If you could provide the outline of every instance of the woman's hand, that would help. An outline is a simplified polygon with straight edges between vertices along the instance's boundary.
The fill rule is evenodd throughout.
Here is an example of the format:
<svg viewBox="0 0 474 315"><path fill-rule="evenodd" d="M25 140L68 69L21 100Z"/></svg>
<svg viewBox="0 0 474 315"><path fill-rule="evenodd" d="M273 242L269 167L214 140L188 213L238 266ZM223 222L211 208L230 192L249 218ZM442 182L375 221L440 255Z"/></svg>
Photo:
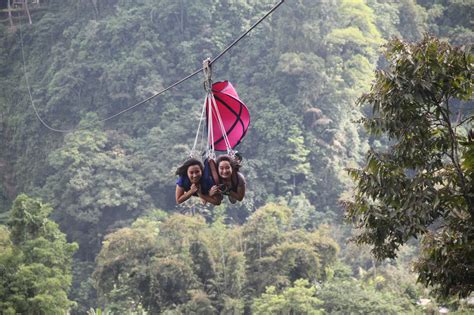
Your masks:
<svg viewBox="0 0 474 315"><path fill-rule="evenodd" d="M209 196L213 196L219 193L220 193L219 187L216 185L215 185L211 187L209 191Z"/></svg>
<svg viewBox="0 0 474 315"><path fill-rule="evenodd" d="M199 188L199 185L193 184L192 184L190 189L190 193L193 194L197 192L198 192Z"/></svg>
<svg viewBox="0 0 474 315"><path fill-rule="evenodd" d="M225 195L229 194L230 190L230 187L225 184L221 184L219 187L220 194L221 193Z"/></svg>

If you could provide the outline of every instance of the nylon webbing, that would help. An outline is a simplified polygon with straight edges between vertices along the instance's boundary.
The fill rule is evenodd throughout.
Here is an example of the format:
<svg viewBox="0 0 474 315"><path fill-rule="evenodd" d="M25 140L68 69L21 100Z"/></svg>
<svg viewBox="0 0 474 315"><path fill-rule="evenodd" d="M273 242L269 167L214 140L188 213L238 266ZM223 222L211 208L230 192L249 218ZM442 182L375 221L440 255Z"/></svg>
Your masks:
<svg viewBox="0 0 474 315"><path fill-rule="evenodd" d="M223 124L221 116L217 106L217 104L213 94L211 94L211 98L217 118L226 147L227 153L230 154L231 154L232 150L225 128L225 127Z"/></svg>
<svg viewBox="0 0 474 315"><path fill-rule="evenodd" d="M201 126L203 119L206 107L206 100L205 98L202 109L199 121L198 127L195 138L193 146L190 153L190 157L196 157L196 147L199 135L201 128Z"/></svg>
<svg viewBox="0 0 474 315"><path fill-rule="evenodd" d="M210 159L215 159L216 157L215 153L214 140L213 128L212 111L212 104L211 97L212 93L208 93L206 97L206 99L208 103L208 139L210 147L207 154Z"/></svg>

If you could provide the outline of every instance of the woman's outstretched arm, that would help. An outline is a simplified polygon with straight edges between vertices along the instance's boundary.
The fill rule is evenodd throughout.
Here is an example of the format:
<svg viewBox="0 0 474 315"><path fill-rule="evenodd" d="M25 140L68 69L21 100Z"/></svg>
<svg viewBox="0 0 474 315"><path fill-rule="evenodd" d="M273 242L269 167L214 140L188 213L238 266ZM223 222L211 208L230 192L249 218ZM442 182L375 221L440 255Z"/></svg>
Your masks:
<svg viewBox="0 0 474 315"><path fill-rule="evenodd" d="M244 177L241 173L237 173L237 175L239 178L239 183L236 192L232 191L229 192L229 196L238 201L242 201L245 196L246 186L245 178Z"/></svg>

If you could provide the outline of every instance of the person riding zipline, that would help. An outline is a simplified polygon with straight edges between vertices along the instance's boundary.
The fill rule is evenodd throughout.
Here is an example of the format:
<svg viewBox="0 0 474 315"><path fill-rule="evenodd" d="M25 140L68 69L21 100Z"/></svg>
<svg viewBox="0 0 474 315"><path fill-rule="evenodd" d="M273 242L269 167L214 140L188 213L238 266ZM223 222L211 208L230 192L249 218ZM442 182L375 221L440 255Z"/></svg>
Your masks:
<svg viewBox="0 0 474 315"><path fill-rule="evenodd" d="M219 195L227 195L230 202L235 203L238 201L242 201L245 196L246 186L246 182L244 176L239 172L240 166L240 155L238 160L227 155L222 155L218 157L216 162L219 179L218 183L210 188L209 193L210 196Z"/></svg>
<svg viewBox="0 0 474 315"><path fill-rule="evenodd" d="M224 195L228 195L231 203L242 201L245 195L245 179L239 171L240 164L240 155L235 156L238 160L234 159L234 149L241 141L247 132L250 121L250 116L247 106L240 100L236 91L230 82L226 81L212 83L211 76L211 61L208 57L203 63L203 70L205 78L204 87L206 94L205 100L201 111L201 115L193 146L190 154L191 158L178 168L176 172L179 177L176 188L176 201L178 205L193 196L199 196L203 202L209 202L215 205L220 205ZM207 140L204 165L198 160L193 158L197 152L196 148L201 128L201 122L205 119L207 123ZM223 155L218 158L216 163L216 156L215 151L227 151L227 155ZM203 138L205 128L203 126Z"/></svg>
<svg viewBox="0 0 474 315"><path fill-rule="evenodd" d="M218 205L221 203L222 197L217 194L209 195L209 189L213 186L213 182L211 178L207 176L203 176L204 170L203 164L198 159L190 158L183 163L176 171L176 173L179 177L176 183L176 203L181 204L193 196L197 196L206 202L209 202L214 205Z"/></svg>

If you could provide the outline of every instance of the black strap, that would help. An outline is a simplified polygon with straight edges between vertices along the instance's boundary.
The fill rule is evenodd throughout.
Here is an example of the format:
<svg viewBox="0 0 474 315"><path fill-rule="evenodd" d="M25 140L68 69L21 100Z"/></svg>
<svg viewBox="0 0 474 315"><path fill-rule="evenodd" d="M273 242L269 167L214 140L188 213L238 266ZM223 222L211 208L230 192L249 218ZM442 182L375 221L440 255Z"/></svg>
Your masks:
<svg viewBox="0 0 474 315"><path fill-rule="evenodd" d="M222 103L226 108L234 114L237 118L232 125L228 131L224 130L227 134L231 133L239 121L241 123L244 134L242 135L245 135L246 130L245 130L243 121L240 117L242 112L243 104L239 101L238 101L240 106L239 108L239 112L238 114L225 102L221 99L215 95L214 94L215 99ZM214 141L214 145L215 145L224 140L224 136L222 136L216 141Z"/></svg>

